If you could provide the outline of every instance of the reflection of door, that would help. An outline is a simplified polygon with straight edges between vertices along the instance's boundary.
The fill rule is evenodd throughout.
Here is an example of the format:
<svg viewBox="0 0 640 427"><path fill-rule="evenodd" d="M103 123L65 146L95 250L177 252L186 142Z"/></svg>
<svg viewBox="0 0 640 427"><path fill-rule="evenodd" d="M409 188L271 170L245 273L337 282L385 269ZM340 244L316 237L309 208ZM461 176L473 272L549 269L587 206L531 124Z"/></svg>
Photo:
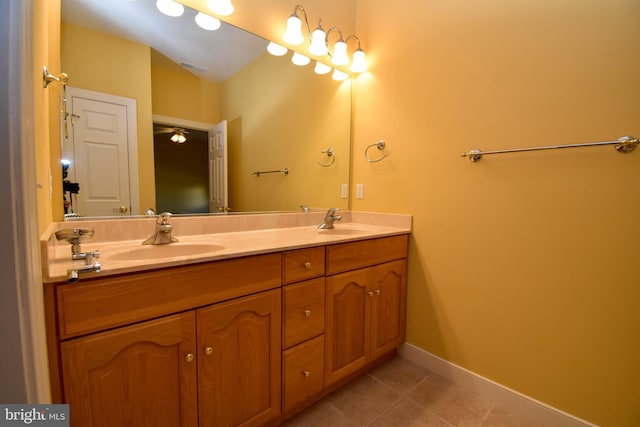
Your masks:
<svg viewBox="0 0 640 427"><path fill-rule="evenodd" d="M72 163L73 179L81 186L75 202L75 213L86 216L130 215L137 212L137 154L135 146L136 134L136 100L72 88L67 88L67 97L71 104L69 109L73 115L73 127L71 145L64 150L67 155L72 154L73 159Z"/></svg>
<svg viewBox="0 0 640 427"><path fill-rule="evenodd" d="M209 209L210 212L226 212L229 210L228 201L228 179L227 170L228 166L227 153L227 121L225 119L209 130L209 178L210 182Z"/></svg>

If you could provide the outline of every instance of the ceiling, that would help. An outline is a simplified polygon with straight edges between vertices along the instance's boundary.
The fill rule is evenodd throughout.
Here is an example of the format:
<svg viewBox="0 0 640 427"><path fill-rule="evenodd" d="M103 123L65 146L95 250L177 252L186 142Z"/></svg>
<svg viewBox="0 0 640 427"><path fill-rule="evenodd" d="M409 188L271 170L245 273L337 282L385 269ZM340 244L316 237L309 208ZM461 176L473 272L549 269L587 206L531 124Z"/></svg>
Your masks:
<svg viewBox="0 0 640 427"><path fill-rule="evenodd" d="M166 16L155 7L155 0L62 0L62 21L113 35L147 45L201 77L216 82L224 80L265 52L268 41L224 22L217 31L206 31L197 26L194 20L196 12L186 6L184 15L177 18Z"/></svg>

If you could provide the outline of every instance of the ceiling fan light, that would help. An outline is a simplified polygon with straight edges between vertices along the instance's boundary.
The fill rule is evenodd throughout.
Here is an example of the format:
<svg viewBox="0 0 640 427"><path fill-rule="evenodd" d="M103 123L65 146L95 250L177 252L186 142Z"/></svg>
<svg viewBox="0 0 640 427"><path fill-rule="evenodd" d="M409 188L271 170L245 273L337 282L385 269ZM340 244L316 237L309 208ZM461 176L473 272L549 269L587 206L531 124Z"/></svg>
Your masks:
<svg viewBox="0 0 640 427"><path fill-rule="evenodd" d="M210 31L214 31L220 28L221 24L221 21L209 15L199 12L195 17L195 21L200 28Z"/></svg>
<svg viewBox="0 0 640 427"><path fill-rule="evenodd" d="M340 40L335 43L334 48L332 59L332 63L339 66L348 64L349 60L347 52L347 45L344 41Z"/></svg>
<svg viewBox="0 0 640 427"><path fill-rule="evenodd" d="M329 73L332 69L331 67L319 61L317 61L315 66L314 71L316 74L323 75Z"/></svg>
<svg viewBox="0 0 640 427"><path fill-rule="evenodd" d="M173 0L157 0L156 5L159 11L168 16L175 17L181 16L184 12L184 6L181 4Z"/></svg>
<svg viewBox="0 0 640 427"><path fill-rule="evenodd" d="M231 0L208 0L207 3L208 8L215 13L222 16L231 16L234 12L234 7L231 2Z"/></svg>
<svg viewBox="0 0 640 427"><path fill-rule="evenodd" d="M270 42L267 47L267 51L271 54L275 56L281 56L285 55L288 51L289 50L285 47L276 43L272 42Z"/></svg>
<svg viewBox="0 0 640 427"><path fill-rule="evenodd" d="M302 66L306 65L310 63L310 58L295 51L291 59L293 64L300 66Z"/></svg>
<svg viewBox="0 0 640 427"><path fill-rule="evenodd" d="M287 24L285 32L283 35L283 39L289 44L294 45L299 45L303 43L304 39L302 32L302 21L295 15L291 15L287 20Z"/></svg>

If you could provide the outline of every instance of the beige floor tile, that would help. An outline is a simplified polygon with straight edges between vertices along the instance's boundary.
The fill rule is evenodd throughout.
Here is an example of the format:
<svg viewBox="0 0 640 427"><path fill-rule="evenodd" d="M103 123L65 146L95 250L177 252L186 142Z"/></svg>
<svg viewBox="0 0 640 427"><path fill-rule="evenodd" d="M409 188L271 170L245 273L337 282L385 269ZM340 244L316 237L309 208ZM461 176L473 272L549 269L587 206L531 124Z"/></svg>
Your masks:
<svg viewBox="0 0 640 427"><path fill-rule="evenodd" d="M323 400L299 414L295 417L283 424L283 426L290 427L356 427L356 425L343 414L330 404Z"/></svg>
<svg viewBox="0 0 640 427"><path fill-rule="evenodd" d="M401 395L388 386L368 375L364 375L355 380L326 398L328 402L344 414L352 421L359 425L367 425L375 419L383 412L388 409L400 399Z"/></svg>
<svg viewBox="0 0 640 427"><path fill-rule="evenodd" d="M430 371L417 365L412 362L402 358L397 356L381 365L368 374L376 378L400 393L405 394L411 390L419 383L429 375Z"/></svg>
<svg viewBox="0 0 640 427"><path fill-rule="evenodd" d="M512 413L506 408L499 406L494 406L491 410L482 424L482 427L540 427L538 425L526 422L516 415Z"/></svg>
<svg viewBox="0 0 640 427"><path fill-rule="evenodd" d="M391 408L383 414L371 424L371 427L452 427L452 425L439 418L427 409L420 406L407 397L404 397Z"/></svg>

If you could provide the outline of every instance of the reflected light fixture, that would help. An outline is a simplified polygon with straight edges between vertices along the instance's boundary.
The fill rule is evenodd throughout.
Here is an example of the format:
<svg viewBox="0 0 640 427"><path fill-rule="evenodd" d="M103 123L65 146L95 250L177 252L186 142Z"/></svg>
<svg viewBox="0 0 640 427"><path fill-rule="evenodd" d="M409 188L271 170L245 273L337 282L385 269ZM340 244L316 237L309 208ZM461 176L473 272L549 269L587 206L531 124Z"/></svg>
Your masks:
<svg viewBox="0 0 640 427"><path fill-rule="evenodd" d="M157 0L156 5L159 11L168 16L175 17L181 16L184 12L184 6L181 4L173 0Z"/></svg>
<svg viewBox="0 0 640 427"><path fill-rule="evenodd" d="M186 138L182 130L176 130L174 134L171 136L170 140L175 143L180 144L184 143L186 140Z"/></svg>
<svg viewBox="0 0 640 427"><path fill-rule="evenodd" d="M349 76L348 74L337 69L334 69L334 71L332 75L332 79L338 81L342 81L348 78Z"/></svg>
<svg viewBox="0 0 640 427"><path fill-rule="evenodd" d="M293 64L300 66L302 66L306 65L310 63L310 58L297 52L294 52L294 53L291 60Z"/></svg>
<svg viewBox="0 0 640 427"><path fill-rule="evenodd" d="M206 30L213 31L218 30L221 26L221 21L209 15L199 12L195 17L195 21L199 27Z"/></svg>
<svg viewBox="0 0 640 427"><path fill-rule="evenodd" d="M333 27L328 30L326 39L328 45L328 40L329 34L333 31L337 31L339 34L339 38L334 45L333 51L331 55L331 60L332 64L340 66L349 64L349 60L347 52L347 45L343 38L341 30L337 28Z"/></svg>
<svg viewBox="0 0 640 427"><path fill-rule="evenodd" d="M321 75L329 73L332 69L331 67L317 60L314 70L315 73Z"/></svg>
<svg viewBox="0 0 640 427"><path fill-rule="evenodd" d="M234 7L231 2L231 0L207 0L207 6L210 10L219 15L224 16L231 16L234 12Z"/></svg>
<svg viewBox="0 0 640 427"><path fill-rule="evenodd" d="M289 50L285 47L276 43L272 42L270 42L267 47L267 51L271 54L275 56L281 56L285 55L288 51Z"/></svg>

